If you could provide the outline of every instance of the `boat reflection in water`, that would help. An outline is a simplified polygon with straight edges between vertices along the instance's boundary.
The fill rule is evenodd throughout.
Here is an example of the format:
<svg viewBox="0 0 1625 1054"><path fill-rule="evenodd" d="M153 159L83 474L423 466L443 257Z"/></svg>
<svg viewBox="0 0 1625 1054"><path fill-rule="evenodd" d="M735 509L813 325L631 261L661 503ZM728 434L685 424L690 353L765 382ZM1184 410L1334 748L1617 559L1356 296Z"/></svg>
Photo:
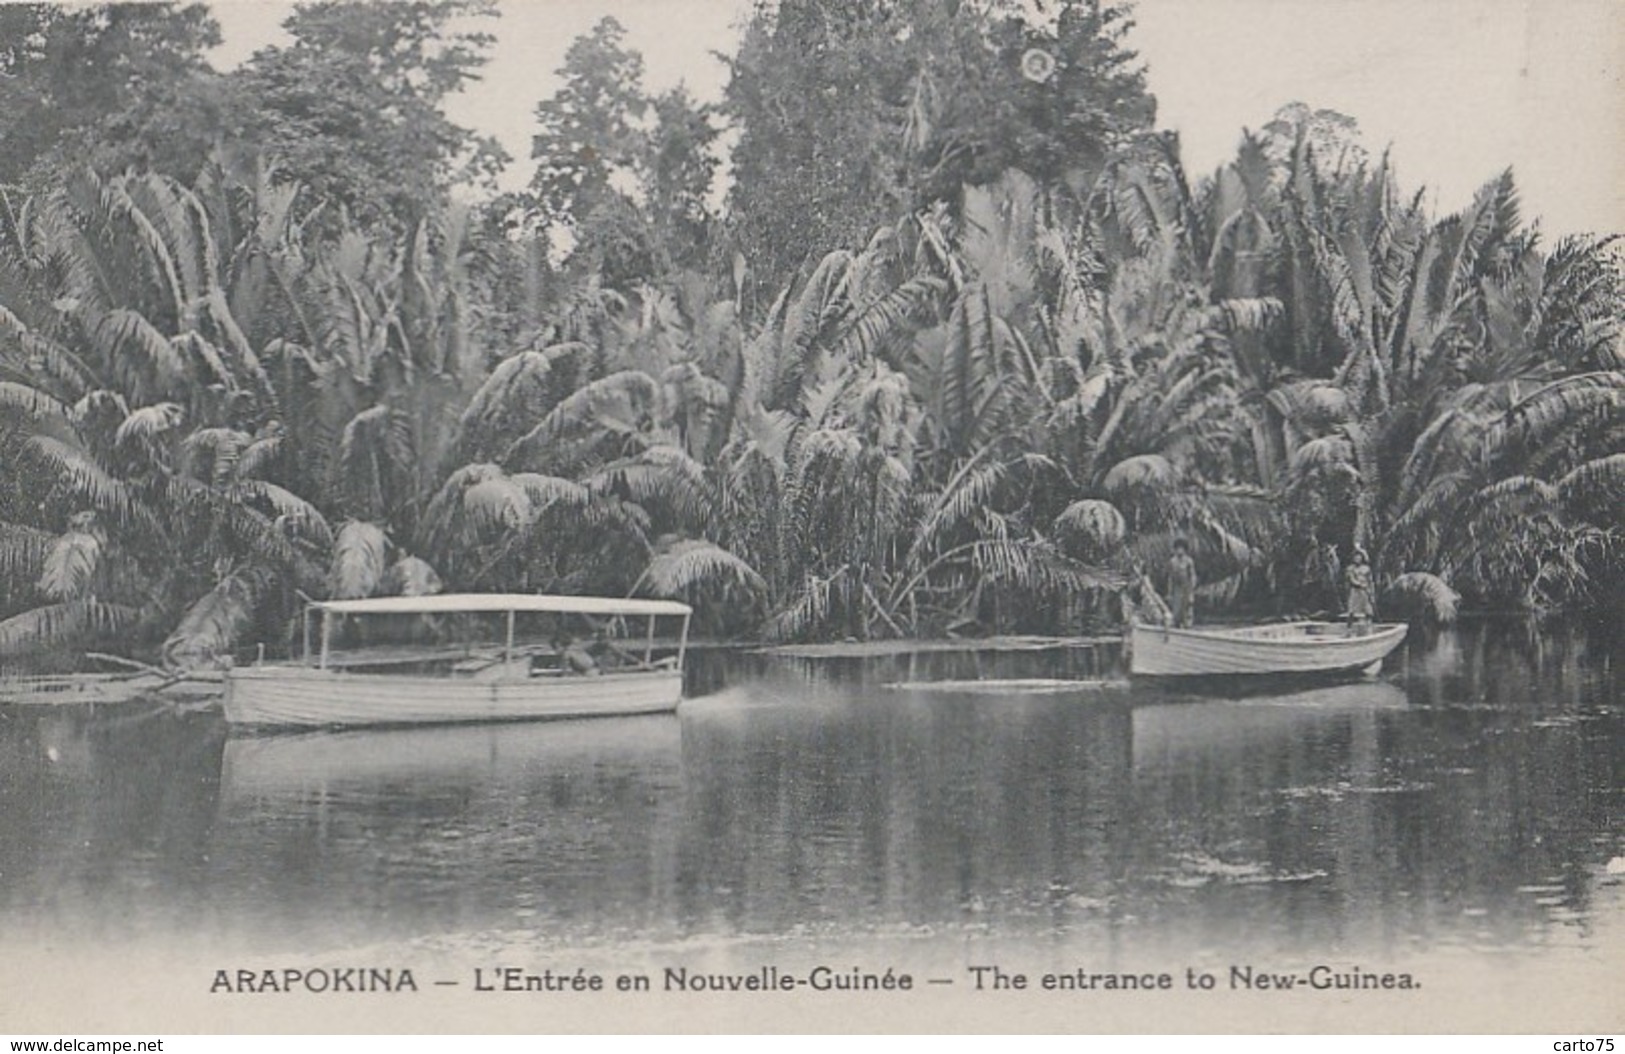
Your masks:
<svg viewBox="0 0 1625 1054"><path fill-rule="evenodd" d="M549 927L550 931L630 932L669 911L682 793L681 724L672 714L519 724L495 724L234 737L225 744L219 817L213 847L214 868L228 872L276 918L259 920L292 947L303 938L321 946L352 939L425 934L425 922L433 931Z"/></svg>
<svg viewBox="0 0 1625 1054"><path fill-rule="evenodd" d="M1409 704L1402 688L1381 681L1310 688L1298 691L1227 698L1205 697L1135 706L1133 717L1133 748L1135 769L1168 768L1215 762L1233 763L1298 744L1311 745L1319 732L1341 731L1384 710L1402 710Z"/></svg>

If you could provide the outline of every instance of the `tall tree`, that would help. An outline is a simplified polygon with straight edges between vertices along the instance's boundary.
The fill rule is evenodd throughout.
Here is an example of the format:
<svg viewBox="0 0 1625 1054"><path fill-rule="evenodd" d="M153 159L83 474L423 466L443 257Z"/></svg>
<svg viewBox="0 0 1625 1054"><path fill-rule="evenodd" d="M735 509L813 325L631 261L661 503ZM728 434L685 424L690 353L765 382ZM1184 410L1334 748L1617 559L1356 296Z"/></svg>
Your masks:
<svg viewBox="0 0 1625 1054"><path fill-rule="evenodd" d="M107 171L133 166L191 178L221 128L219 77L209 67L203 53L220 42L219 28L204 5L162 2L72 6L54 3L0 4L0 143L0 185L45 187L67 168L90 162Z"/></svg>
<svg viewBox="0 0 1625 1054"><path fill-rule="evenodd" d="M739 131L728 211L731 236L766 288L777 288L800 265L842 245L853 245L896 216L939 202L955 205L961 185L990 182L1008 167L1024 168L1045 186L1086 187L1109 152L1128 135L1149 128L1155 106L1133 53L1123 42L1129 23L1122 7L1097 0L1064 0L1049 21L1040 21L1019 3L962 4L945 0L786 0L757 6L732 65L725 110Z"/></svg>
<svg viewBox="0 0 1625 1054"><path fill-rule="evenodd" d="M262 49L232 77L242 141L255 145L274 161L280 180L299 183L331 212L346 211L356 222L410 228L432 211L455 182L489 180L507 159L499 144L451 121L442 110L445 99L477 76L493 40L490 34L461 27L467 18L497 16L492 0L423 0L383 4L322 0L299 6L284 23L294 42Z"/></svg>
<svg viewBox="0 0 1625 1054"><path fill-rule="evenodd" d="M628 289L637 282L659 280L678 270L702 266L706 261L711 214L707 199L718 162L711 150L718 136L709 107L698 105L683 87L651 97L642 86L643 59L637 51L626 47L624 27L607 17L572 43L558 72L563 87L536 107L538 128L531 153L538 164L530 186L539 222L569 231L577 271L592 270L612 288Z"/></svg>

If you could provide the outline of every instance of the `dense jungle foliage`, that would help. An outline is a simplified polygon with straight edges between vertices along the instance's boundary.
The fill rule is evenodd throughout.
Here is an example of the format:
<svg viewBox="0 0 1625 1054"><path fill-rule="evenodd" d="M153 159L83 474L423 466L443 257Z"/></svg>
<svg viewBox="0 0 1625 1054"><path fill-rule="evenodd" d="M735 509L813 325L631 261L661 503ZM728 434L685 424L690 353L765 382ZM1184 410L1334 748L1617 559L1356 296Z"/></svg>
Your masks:
<svg viewBox="0 0 1625 1054"><path fill-rule="evenodd" d="M356 3L301 4L286 23L292 39L223 74L204 59L219 32L203 5L0 6L0 661L55 647L117 646L179 665L212 662L255 640L284 646L304 599L459 589L672 596L696 603L705 633L782 639L1079 631L1119 621L1118 593L1186 538L1199 561L1202 614L1340 611L1340 563L1356 544L1371 551L1385 610L1451 619L1458 605L1618 610L1625 591L1625 395L1621 258L1611 235L1545 239L1522 216L1511 172L1493 174L1463 212L1438 217L1361 143L1351 118L1293 103L1239 138L1232 161L1201 179L1184 171L1176 137L1159 130L1124 8L1099 0L1065 0L1041 23L1013 0L779 0L750 14L720 105L644 89L641 59L609 18L571 46L555 92L539 100L529 190L498 195L490 177L514 159L445 115L443 105L486 61L495 10L477 0Z"/></svg>

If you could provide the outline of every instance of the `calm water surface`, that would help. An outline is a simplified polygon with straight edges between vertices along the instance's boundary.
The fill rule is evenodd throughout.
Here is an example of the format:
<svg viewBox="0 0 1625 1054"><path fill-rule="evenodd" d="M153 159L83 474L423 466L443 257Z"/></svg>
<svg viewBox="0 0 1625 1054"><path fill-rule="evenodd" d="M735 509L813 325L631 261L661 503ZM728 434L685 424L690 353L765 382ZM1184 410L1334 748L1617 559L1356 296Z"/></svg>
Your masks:
<svg viewBox="0 0 1625 1054"><path fill-rule="evenodd" d="M694 948L725 959L731 946L817 953L871 947L1017 949L1108 968L1155 960L1227 961L1238 953L1392 960L1450 949L1527 956L1618 941L1624 897L1608 862L1625 854L1620 784L1625 721L1611 649L1579 632L1538 632L1519 624L1483 624L1409 642L1378 681L1262 696L1196 698L1127 687L1112 649L1040 654L936 654L852 662L702 654L681 715L565 723L238 737L217 717L137 705L92 711L0 706L0 942L156 943L248 954L330 954L375 947ZM894 682L1033 676L1101 678L1103 685L1057 695L894 688Z"/></svg>

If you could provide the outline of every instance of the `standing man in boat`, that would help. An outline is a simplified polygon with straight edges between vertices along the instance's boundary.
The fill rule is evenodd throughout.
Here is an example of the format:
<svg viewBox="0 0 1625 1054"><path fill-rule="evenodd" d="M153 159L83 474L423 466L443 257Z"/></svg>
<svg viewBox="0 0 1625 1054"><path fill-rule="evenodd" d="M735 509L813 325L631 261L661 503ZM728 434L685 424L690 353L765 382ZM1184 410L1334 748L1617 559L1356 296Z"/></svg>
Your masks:
<svg viewBox="0 0 1625 1054"><path fill-rule="evenodd" d="M1345 571L1345 581L1347 588L1347 615L1351 635L1363 636L1369 633L1374 613L1374 590L1373 573L1368 561L1368 555L1362 547L1354 546L1350 563Z"/></svg>
<svg viewBox="0 0 1625 1054"><path fill-rule="evenodd" d="M1171 610L1171 624L1178 628L1191 628L1194 620L1194 603L1197 580L1196 568L1185 538L1176 538L1173 544L1173 553L1169 565L1168 590L1168 605Z"/></svg>

